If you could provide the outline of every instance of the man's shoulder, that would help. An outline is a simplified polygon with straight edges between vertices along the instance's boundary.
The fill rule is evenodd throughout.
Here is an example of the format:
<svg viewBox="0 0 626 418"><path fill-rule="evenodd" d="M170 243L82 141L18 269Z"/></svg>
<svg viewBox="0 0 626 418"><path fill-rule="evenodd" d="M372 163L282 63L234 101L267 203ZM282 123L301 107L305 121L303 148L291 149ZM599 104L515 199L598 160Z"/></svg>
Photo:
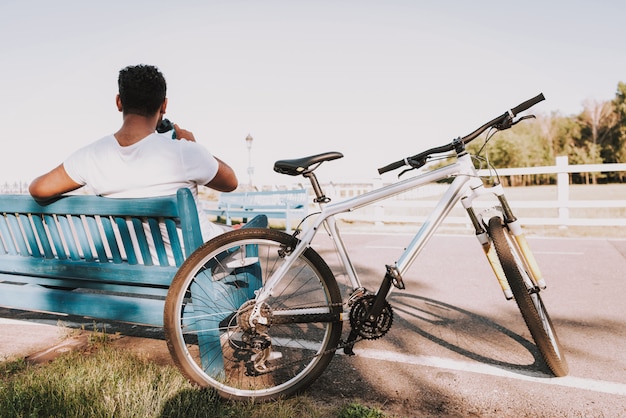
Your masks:
<svg viewBox="0 0 626 418"><path fill-rule="evenodd" d="M94 141L84 145L73 152L67 157L70 158L76 157L80 158L88 154L101 152L105 147L109 147L113 144L115 140L114 136L111 134Z"/></svg>
<svg viewBox="0 0 626 418"><path fill-rule="evenodd" d="M84 147L82 148L95 148L105 146L109 146L113 145L117 142L113 134L109 134L88 144Z"/></svg>

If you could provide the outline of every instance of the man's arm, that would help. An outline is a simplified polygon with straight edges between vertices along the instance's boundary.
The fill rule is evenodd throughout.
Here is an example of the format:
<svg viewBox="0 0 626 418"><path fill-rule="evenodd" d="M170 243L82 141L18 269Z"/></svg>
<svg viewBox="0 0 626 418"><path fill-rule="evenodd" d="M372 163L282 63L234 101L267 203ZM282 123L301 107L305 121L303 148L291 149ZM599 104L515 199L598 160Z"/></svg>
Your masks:
<svg viewBox="0 0 626 418"><path fill-rule="evenodd" d="M236 189L238 185L238 180L234 171L231 167L216 157L215 157L219 165L217 173L215 176L206 186L221 192L228 192L232 191Z"/></svg>
<svg viewBox="0 0 626 418"><path fill-rule="evenodd" d="M205 186L221 192L229 192L235 190L238 186L238 180L234 171L230 166L218 158L214 157L218 162L218 171L214 178L208 183ZM196 142L195 137L192 132L181 128L178 124L174 124L176 135L176 139L180 140L184 139L192 142Z"/></svg>
<svg viewBox="0 0 626 418"><path fill-rule="evenodd" d="M49 172L39 177L32 181L29 187L30 194L37 200L46 200L79 188L83 186L71 179L65 170L63 164L61 164Z"/></svg>

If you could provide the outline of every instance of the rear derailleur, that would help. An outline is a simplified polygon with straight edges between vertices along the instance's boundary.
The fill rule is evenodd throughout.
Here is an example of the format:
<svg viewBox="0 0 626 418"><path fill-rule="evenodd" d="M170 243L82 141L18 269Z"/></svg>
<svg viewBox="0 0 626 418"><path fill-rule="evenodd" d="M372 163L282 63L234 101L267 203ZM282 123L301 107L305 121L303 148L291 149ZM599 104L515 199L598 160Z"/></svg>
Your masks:
<svg viewBox="0 0 626 418"><path fill-rule="evenodd" d="M254 301L252 300L245 303L239 310L236 316L236 325L235 329L239 330L237 337L231 335L229 339L229 343L236 353L235 357L243 361L246 365L246 373L250 376L256 376L270 372L272 368L269 364L270 360L275 360L281 357L281 353L272 351L272 347L271 338L268 333L271 322L271 309L265 304L261 310L261 316L266 319L266 324L261 324L257 323L255 327L251 326L249 321L250 315L254 306Z"/></svg>

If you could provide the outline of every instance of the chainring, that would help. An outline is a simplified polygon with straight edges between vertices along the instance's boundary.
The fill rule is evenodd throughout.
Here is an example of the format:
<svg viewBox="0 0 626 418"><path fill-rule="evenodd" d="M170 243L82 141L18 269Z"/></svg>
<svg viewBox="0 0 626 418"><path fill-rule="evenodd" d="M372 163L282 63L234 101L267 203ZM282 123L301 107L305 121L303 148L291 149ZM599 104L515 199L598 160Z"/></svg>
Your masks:
<svg viewBox="0 0 626 418"><path fill-rule="evenodd" d="M388 332L393 322L393 313L391 305L386 300L380 315L376 318L369 318L368 313L375 299L376 295L365 295L355 300L350 311L350 322L352 329L358 333L362 338L372 340L380 338Z"/></svg>

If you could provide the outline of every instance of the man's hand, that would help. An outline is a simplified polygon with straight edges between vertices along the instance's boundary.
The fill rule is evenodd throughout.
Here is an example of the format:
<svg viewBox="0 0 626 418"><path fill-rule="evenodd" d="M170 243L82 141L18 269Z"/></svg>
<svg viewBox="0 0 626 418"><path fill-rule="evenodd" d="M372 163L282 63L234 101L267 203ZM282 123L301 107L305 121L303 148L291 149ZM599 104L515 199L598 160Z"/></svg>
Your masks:
<svg viewBox="0 0 626 418"><path fill-rule="evenodd" d="M176 135L176 139L180 139L178 140L184 139L189 141L196 142L195 138L192 132L189 131L181 128L176 124L174 124L174 127Z"/></svg>

